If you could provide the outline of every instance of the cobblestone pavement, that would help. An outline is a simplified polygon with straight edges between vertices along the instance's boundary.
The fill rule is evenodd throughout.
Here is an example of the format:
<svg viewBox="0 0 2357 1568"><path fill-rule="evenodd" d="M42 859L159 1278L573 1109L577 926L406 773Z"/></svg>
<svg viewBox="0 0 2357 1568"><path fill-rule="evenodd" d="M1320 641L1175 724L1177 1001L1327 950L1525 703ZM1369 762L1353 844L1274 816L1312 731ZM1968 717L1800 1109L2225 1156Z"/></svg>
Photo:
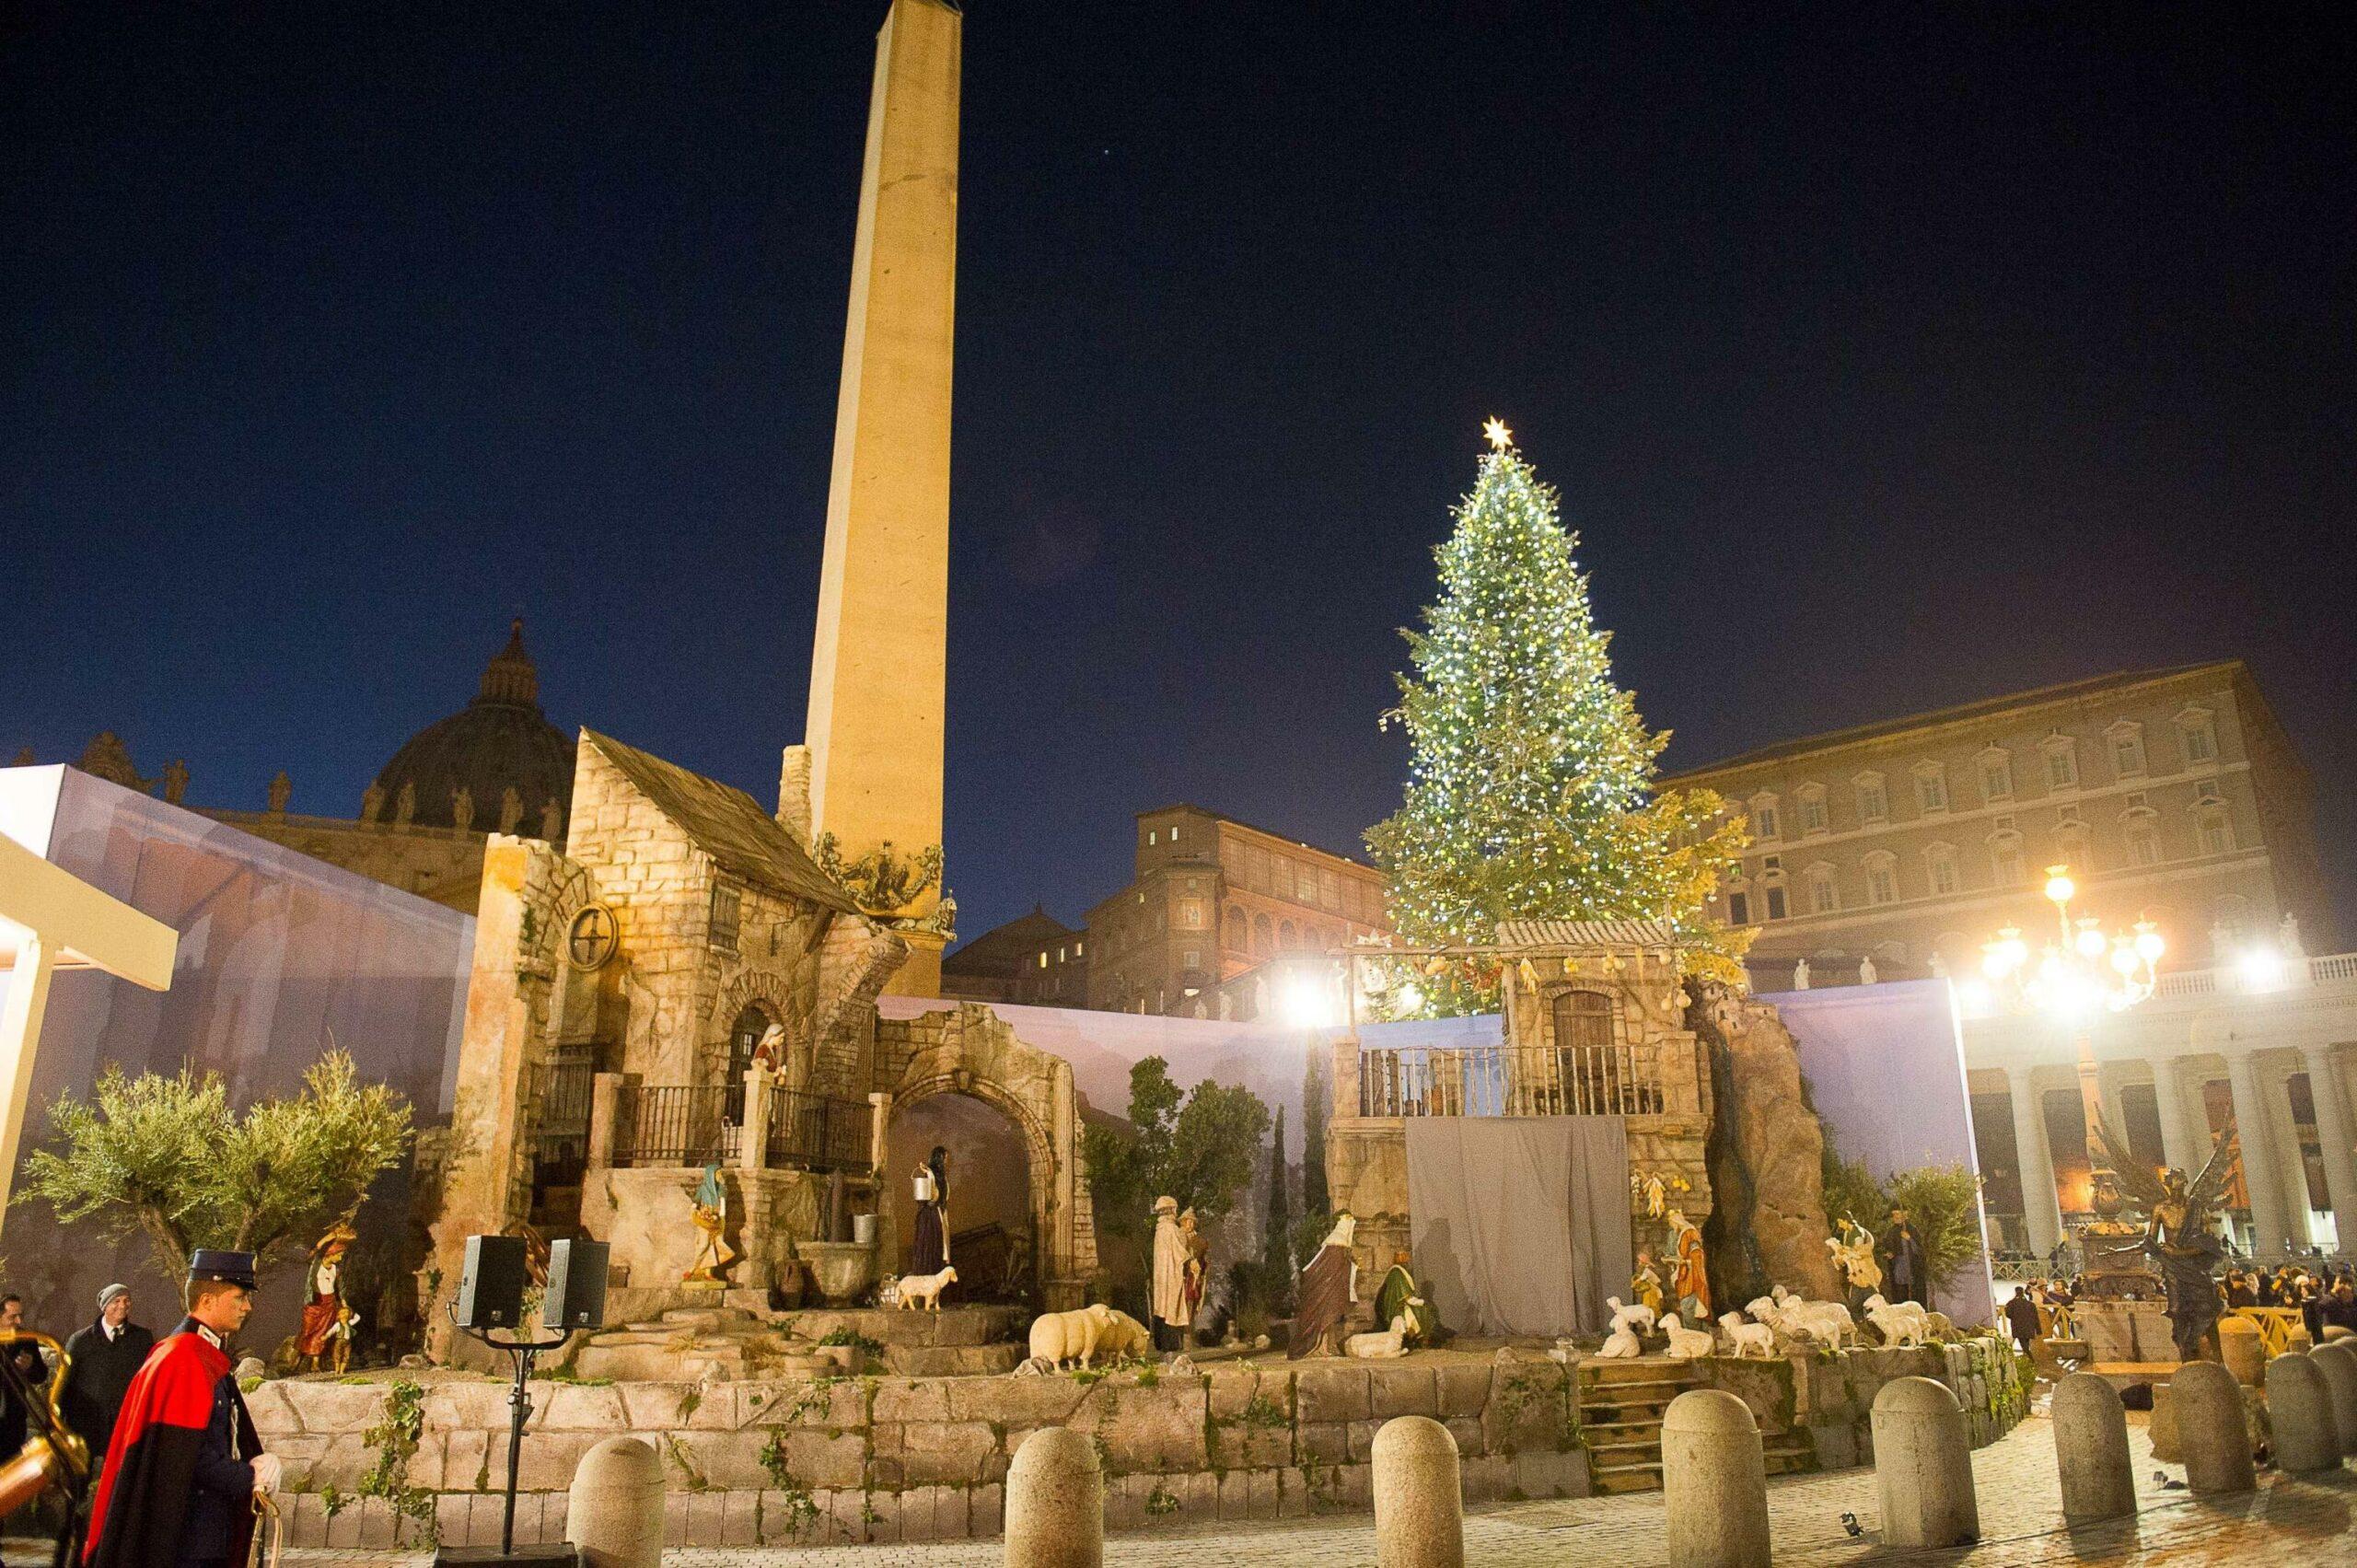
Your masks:
<svg viewBox="0 0 2357 1568"><path fill-rule="evenodd" d="M2154 1460L2141 1421L2131 1429L2142 1510L2137 1516L2073 1532L2062 1526L2050 1424L2035 1417L1974 1457L1983 1539L1973 1549L1889 1551L1878 1545L1874 1475L1869 1468L1771 1481L1771 1531L1778 1562L1836 1565L1864 1561L1986 1567L2073 1563L2337 1565L2357 1562L2357 1470L2298 1480L2265 1473L2258 1492L2226 1503L2200 1503L2155 1481L2156 1471L2182 1474ZM1631 1568L1663 1560L1662 1497L1649 1494L1487 1506L1466 1519L1467 1562L1476 1568L1533 1568L1585 1562ZM1122 1536L1108 1540L1108 1562L1176 1568L1261 1564L1322 1568L1374 1562L1372 1520L1353 1516ZM808 1550L674 1549L665 1552L665 1568L976 1568L1004 1561L1001 1542L987 1540ZM418 1553L289 1550L285 1568L417 1568L430 1560ZM35 1543L10 1541L6 1556L17 1564L36 1561ZM1852 1539L1841 1521L1853 1513L1862 1534Z"/></svg>

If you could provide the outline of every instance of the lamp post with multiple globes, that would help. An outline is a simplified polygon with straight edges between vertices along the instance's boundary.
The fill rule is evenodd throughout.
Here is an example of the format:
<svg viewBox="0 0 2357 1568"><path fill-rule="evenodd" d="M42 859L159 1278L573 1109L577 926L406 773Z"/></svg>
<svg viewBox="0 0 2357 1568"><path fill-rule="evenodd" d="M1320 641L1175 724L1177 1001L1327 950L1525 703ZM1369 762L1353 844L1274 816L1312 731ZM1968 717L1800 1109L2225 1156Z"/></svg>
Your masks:
<svg viewBox="0 0 2357 1568"><path fill-rule="evenodd" d="M2041 1011L2073 1031L2090 1174L2090 1205L2097 1219L2083 1231L2083 1249L2092 1276L2097 1276L2098 1248L2084 1243L2121 1240L2136 1227L2120 1225L2118 1217L2125 1202L2107 1156L2107 1140L2097 1134L2102 1101L2092 1030L2097 1014L2123 1012L2151 997L2156 986L2155 965L2165 950L2165 942L2153 922L2140 918L2129 931L2106 932L2096 916L2073 916L2070 903L2078 889L2066 865L2049 866L2044 892L2056 910L2056 934L2035 957L2020 928L2008 923L1983 946L1983 975L2018 1007ZM2142 1273L2131 1264L2120 1272Z"/></svg>

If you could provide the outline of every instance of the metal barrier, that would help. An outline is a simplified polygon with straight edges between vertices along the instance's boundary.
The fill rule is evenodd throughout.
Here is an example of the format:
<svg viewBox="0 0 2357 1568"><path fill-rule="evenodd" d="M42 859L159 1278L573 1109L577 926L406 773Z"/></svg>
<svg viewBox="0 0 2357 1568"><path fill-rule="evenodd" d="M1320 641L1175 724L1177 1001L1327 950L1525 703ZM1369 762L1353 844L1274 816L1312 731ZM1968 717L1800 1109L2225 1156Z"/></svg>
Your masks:
<svg viewBox="0 0 2357 1568"><path fill-rule="evenodd" d="M2293 1330L2305 1331L2305 1317L2298 1308L2248 1307L2231 1308L2231 1315L2251 1320L2257 1328L2262 1352L2269 1358L2293 1352Z"/></svg>
<svg viewBox="0 0 2357 1568"><path fill-rule="evenodd" d="M770 1120L764 1149L766 1164L772 1167L796 1166L815 1170L864 1169L870 1164L872 1119L871 1108L865 1103L780 1088L770 1092Z"/></svg>
<svg viewBox="0 0 2357 1568"><path fill-rule="evenodd" d="M727 1089L720 1086L624 1086L618 1094L614 1164L618 1167L696 1166L735 1162L741 1147L739 1128L726 1120Z"/></svg>
<svg viewBox="0 0 2357 1568"><path fill-rule="evenodd" d="M1653 1114L1663 1109L1663 1094L1657 1075L1641 1067L1635 1050L1626 1045L1577 1046L1557 1049L1486 1044L1466 1047L1399 1047L1363 1050L1360 1062L1360 1115L1366 1117L1611 1115Z"/></svg>

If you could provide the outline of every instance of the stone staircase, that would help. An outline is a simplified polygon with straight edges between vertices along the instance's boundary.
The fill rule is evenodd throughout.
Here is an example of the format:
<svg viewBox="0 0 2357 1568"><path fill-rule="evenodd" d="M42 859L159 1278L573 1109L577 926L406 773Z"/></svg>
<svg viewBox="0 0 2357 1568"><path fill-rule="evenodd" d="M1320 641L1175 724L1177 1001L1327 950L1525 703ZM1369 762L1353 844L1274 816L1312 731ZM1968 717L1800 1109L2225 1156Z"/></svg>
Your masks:
<svg viewBox="0 0 2357 1568"><path fill-rule="evenodd" d="M1661 1429L1666 1407L1680 1394L1703 1385L1689 1364L1661 1357L1581 1362L1576 1374L1582 1437L1588 1453L1592 1487L1601 1494L1660 1490L1662 1483ZM1806 1434L1779 1434L1767 1436L1763 1444L1766 1473L1772 1475L1803 1471L1816 1468Z"/></svg>

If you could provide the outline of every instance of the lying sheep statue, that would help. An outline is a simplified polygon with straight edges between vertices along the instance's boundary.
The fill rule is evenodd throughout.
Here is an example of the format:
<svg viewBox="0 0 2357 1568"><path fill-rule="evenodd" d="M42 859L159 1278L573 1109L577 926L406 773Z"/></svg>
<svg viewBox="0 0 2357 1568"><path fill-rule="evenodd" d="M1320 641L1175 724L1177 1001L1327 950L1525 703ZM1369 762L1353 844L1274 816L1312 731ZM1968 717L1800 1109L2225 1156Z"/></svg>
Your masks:
<svg viewBox="0 0 2357 1568"><path fill-rule="evenodd" d="M1039 1315L1029 1327L1028 1348L1032 1358L1058 1370L1071 1363L1087 1368L1099 1354L1112 1357L1146 1354L1151 1349L1151 1338L1144 1327L1128 1315L1101 1303L1082 1308Z"/></svg>

